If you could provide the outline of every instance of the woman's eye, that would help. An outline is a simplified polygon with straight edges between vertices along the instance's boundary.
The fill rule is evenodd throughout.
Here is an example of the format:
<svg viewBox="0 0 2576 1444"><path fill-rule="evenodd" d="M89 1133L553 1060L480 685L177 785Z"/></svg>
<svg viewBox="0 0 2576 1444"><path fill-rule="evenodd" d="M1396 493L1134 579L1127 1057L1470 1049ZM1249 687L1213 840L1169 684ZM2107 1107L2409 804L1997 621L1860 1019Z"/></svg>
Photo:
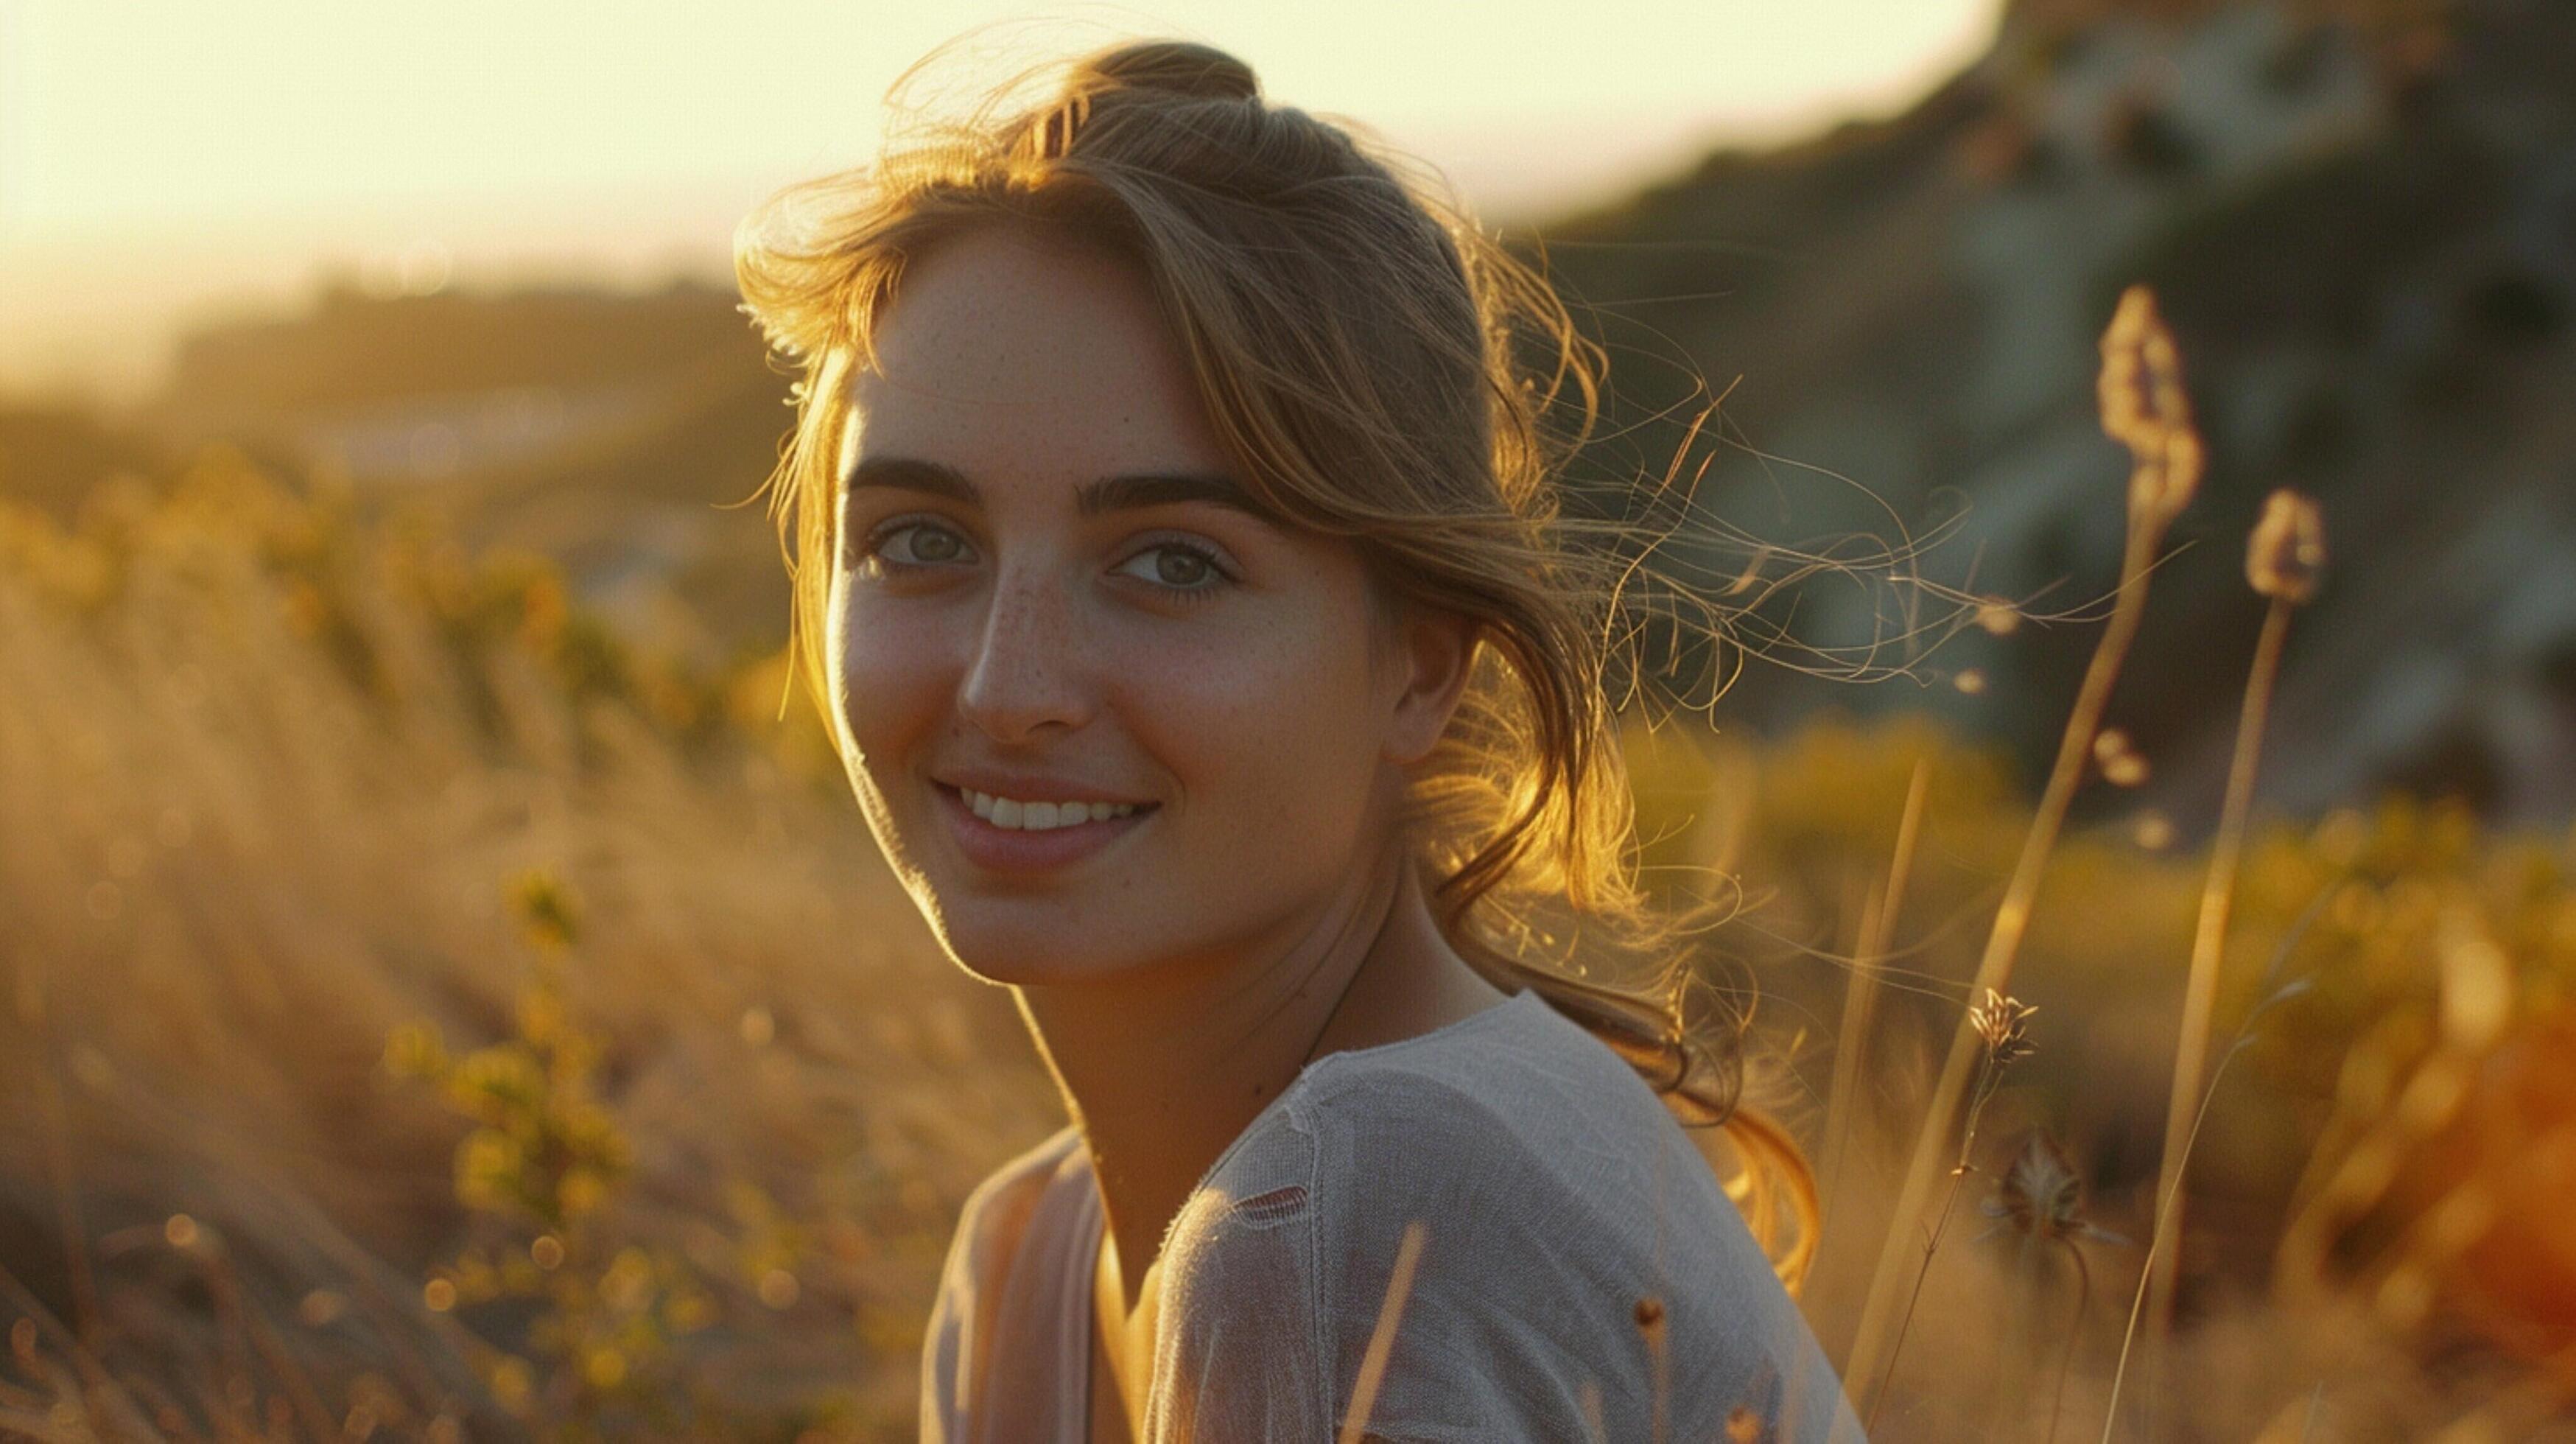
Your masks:
<svg viewBox="0 0 2576 1444"><path fill-rule="evenodd" d="M915 521L880 530L870 541L868 555L902 566L947 564L961 560L967 552L963 538L953 531L931 523Z"/></svg>
<svg viewBox="0 0 2576 1444"><path fill-rule="evenodd" d="M1132 568L1143 562L1143 571L1126 570L1124 574L1136 576L1176 592L1212 592L1229 579L1210 553L1185 543L1163 542L1139 552L1127 565Z"/></svg>

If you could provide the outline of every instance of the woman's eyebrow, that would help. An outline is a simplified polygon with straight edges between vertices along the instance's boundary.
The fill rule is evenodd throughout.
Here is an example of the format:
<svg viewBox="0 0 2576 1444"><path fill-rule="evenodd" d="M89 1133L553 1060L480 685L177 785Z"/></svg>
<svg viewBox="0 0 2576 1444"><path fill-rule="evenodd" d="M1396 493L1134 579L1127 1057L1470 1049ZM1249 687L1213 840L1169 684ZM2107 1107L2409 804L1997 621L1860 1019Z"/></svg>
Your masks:
<svg viewBox="0 0 2576 1444"><path fill-rule="evenodd" d="M1263 505L1230 476L1207 473L1142 473L1106 477L1082 484L1076 492L1077 514L1087 519L1119 510L1196 501L1227 507L1275 526L1285 521ZM983 501L978 487L960 471L943 463L908 457L863 457L853 466L844 482L845 493L872 486L924 492L980 507Z"/></svg>

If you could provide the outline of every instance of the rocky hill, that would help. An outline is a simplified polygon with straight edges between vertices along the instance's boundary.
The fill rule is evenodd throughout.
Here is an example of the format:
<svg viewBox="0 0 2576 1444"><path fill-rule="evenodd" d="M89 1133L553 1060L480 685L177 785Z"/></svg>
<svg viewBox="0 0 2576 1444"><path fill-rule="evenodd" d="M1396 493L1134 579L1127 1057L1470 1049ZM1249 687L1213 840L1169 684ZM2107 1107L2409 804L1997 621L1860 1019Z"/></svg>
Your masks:
<svg viewBox="0 0 2576 1444"><path fill-rule="evenodd" d="M1925 570L1987 592L2069 606L2102 596L2116 576L2125 460L2095 423L2096 337L2123 286L2152 283L2179 334L2213 466L2156 585L2150 623L2114 711L2159 767L2146 792L2188 821L2212 806L2260 608L2241 580L2242 535L2270 488L2297 485L2322 499L2335 557L2330 585L2292 640L2266 794L2302 811L2384 785L2461 792L2499 816L2560 819L2576 808L2576 182L2576 9L2539 0L2490 0L2447 7L2075 4L2016 6L1991 54L1910 113L1769 155L1724 154L1619 206L1546 228L1552 272L1591 307L1623 380L1622 437L1592 457L1606 471L1669 461L1680 437L1652 415L1688 400L1694 371L1728 399L1702 499L1756 536L1783 542L1959 518ZM1756 665L1728 712L1766 726L1819 705L1937 708L2043 755L2090 644L2089 627L1964 633L1923 666L1930 687L1827 685ZM1811 587L1801 627L1823 642L1862 637L1887 592ZM1937 683L1969 667L1993 681L1973 696Z"/></svg>

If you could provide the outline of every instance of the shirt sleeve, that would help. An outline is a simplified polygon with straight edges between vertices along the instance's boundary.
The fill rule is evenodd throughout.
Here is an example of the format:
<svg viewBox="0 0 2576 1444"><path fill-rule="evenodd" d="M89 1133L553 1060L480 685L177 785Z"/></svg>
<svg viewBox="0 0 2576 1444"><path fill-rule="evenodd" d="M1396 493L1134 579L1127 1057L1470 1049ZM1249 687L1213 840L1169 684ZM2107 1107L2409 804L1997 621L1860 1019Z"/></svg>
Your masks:
<svg viewBox="0 0 2576 1444"><path fill-rule="evenodd" d="M1157 1330L1156 1385L1144 1431L1149 1441L1230 1440L1315 1440L1331 1438L1313 1263L1313 1191L1307 1184L1289 1184L1238 1200L1203 1190L1174 1222L1162 1255L1165 1316Z"/></svg>
<svg viewBox="0 0 2576 1444"><path fill-rule="evenodd" d="M985 1179L966 1199L943 1262L931 1312L926 1325L921 1365L920 1437L924 1444L952 1444L966 1437L965 1423L972 1405L969 1390L974 1378L974 1346L989 1331L981 1324L990 1311L984 1306L991 1292L983 1283L994 1273L999 1241L995 1237L993 1199L1007 1180L998 1176Z"/></svg>
<svg viewBox="0 0 2576 1444"><path fill-rule="evenodd" d="M990 1400L986 1397L1010 1265L1023 1246L1050 1172L1063 1155L1069 1134L1061 1132L988 1175L966 1198L945 1257L924 1337L920 1379L920 1436L925 1444L956 1444L981 1431L974 1424Z"/></svg>

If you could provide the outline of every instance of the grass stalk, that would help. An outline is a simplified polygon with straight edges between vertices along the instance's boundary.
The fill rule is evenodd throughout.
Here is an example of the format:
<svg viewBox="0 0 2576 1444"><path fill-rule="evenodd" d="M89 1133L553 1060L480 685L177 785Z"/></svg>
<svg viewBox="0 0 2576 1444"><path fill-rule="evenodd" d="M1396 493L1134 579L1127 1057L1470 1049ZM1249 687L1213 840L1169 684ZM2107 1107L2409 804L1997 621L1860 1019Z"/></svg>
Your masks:
<svg viewBox="0 0 2576 1444"><path fill-rule="evenodd" d="M1970 991L2003 991L2010 977L2044 868L2080 781L2113 686L2141 622L2156 535L2143 535L2133 527L2126 547L2118 602L2089 666L2036 813L1998 911ZM1977 1034L1963 1014L1956 1028L1900 1190L1894 1217L1871 1281L1844 1376L1863 1400L1875 1401L1887 1355L1883 1343L1910 1237L1904 1221L1918 1216L1926 1206L1946 1148L1948 1121L1957 1111L1979 1057Z"/></svg>
<svg viewBox="0 0 2576 1444"><path fill-rule="evenodd" d="M1949 1189L1945 1192L1938 1216L1925 1237L1920 1264L1887 1353L1890 1374L1903 1345L1941 1239L1967 1175L1975 1170L1971 1162L1977 1126L1984 1110L1999 1085L2004 1061L2000 1054L1990 1049L1978 1076L1978 1084L1963 1127L1958 1161L1951 1170ZM1884 1401L1884 1390L1871 1395L1865 1428L1875 1429L1878 1412Z"/></svg>
<svg viewBox="0 0 2576 1444"><path fill-rule="evenodd" d="M2042 1444L2053 1444L2062 1413L2066 1388L2089 1299L2090 1285L2089 1266L2080 1247L2070 1241L2062 1241L2077 1269L2079 1286L2056 1385L2054 1389L2049 1424Z"/></svg>
<svg viewBox="0 0 2576 1444"><path fill-rule="evenodd" d="M113 1377L77 1331L52 1314L33 1291L26 1287L5 1265L0 1262L0 1291L25 1319L33 1322L41 1333L47 1330L57 1336L86 1392L81 1402L93 1426L114 1412L124 1430L138 1430L143 1416L127 1389Z"/></svg>
<svg viewBox="0 0 2576 1444"><path fill-rule="evenodd" d="M2005 992L2042 876L2089 758L2117 678L2142 623L2152 567L2165 530L2197 488L2203 455L2181 382L2179 357L2145 287L2131 287L2103 336L2100 394L2104 430L2129 447L2134 462L2128 490L2128 520L2116 601L2081 683L2050 772L1968 992ZM1951 1120L1966 1094L1979 1057L1979 1035L1970 1018L1961 1017L1909 1161L1890 1227L1869 1285L1844 1375L1858 1402L1874 1409L1890 1354L1886 1341L1899 1281L1907 1263L1908 1221L1922 1215L1940 1168Z"/></svg>
<svg viewBox="0 0 2576 1444"><path fill-rule="evenodd" d="M1649 1352L1653 1381L1650 1435L1651 1444L1665 1444L1669 1436L1670 1384L1670 1355L1663 1304L1652 1296L1639 1300L1634 1313L1639 1333Z"/></svg>
<svg viewBox="0 0 2576 1444"><path fill-rule="evenodd" d="M246 1295L220 1244L188 1251L200 1265L202 1276L217 1307L227 1317L235 1320L279 1383L303 1427L315 1438L326 1438L339 1431L339 1424L323 1401L312 1377Z"/></svg>
<svg viewBox="0 0 2576 1444"><path fill-rule="evenodd" d="M1864 909L1839 1027L1826 1116L1829 1145L1823 1202L1829 1210L1839 1196L1839 1181L1854 1124L1853 1111L1882 976L1919 843L1920 826L1928 790L1929 756L1918 761L1911 777L1885 885Z"/></svg>
<svg viewBox="0 0 2576 1444"><path fill-rule="evenodd" d="M2311 985L2302 977L2274 989L2273 982L2336 890L2340 880L2322 885L2277 945L2260 984L2264 997L2239 1026L2225 1052L2221 1054L2203 1091L2181 1150L2186 1160L2228 1065L2252 1041L2255 1026L2267 1011L2305 993ZM2144 1310L2148 1280L2160 1240L2151 1234L2147 1258L2142 1265L2106 1405L2102 1444L2110 1444L2132 1347Z"/></svg>
<svg viewBox="0 0 2576 1444"><path fill-rule="evenodd" d="M1339 1436L1339 1444L1361 1444L1388 1361L1396 1333L1427 1236L1426 1225L1419 1219L1407 1223L1391 1272L1391 1278L1357 1376L1349 1412Z"/></svg>
<svg viewBox="0 0 2576 1444"><path fill-rule="evenodd" d="M2147 1283L2164 1238L2152 1235L2132 1304L2106 1405L2102 1444L2110 1444L2118 1416L2118 1403L2148 1292ZM2182 1150L2187 1157L2228 1063L2241 1051L2247 1036L2240 1034L2236 1044L2220 1058L2200 1099ZM2171 1204L2171 1198L2160 1199L2159 1214ZM2173 1183L2177 1188L2181 1181L2178 1175Z"/></svg>
<svg viewBox="0 0 2576 1444"><path fill-rule="evenodd" d="M74 1313L73 1327L85 1350L94 1351L100 1347L100 1314L86 1246L86 1227L78 1196L59 1077L53 1065L53 1051L42 1000L44 981L40 973L30 993L36 1000L31 1010L40 1045L34 1080L44 1135L50 1188L61 1235Z"/></svg>
<svg viewBox="0 0 2576 1444"><path fill-rule="evenodd" d="M2248 541L2245 570L2250 587L2270 600L2245 687L2221 813L2198 916L2187 982L2156 1195L2159 1205L2146 1270L2146 1354L2151 1382L2159 1370L2172 1320L2178 1274L2188 1140L2199 1124L2193 1101L2199 1098L2218 980L2244 846L2261 747L2293 610L2313 597L2325 556L2322 522L2314 503L2293 490L2274 491Z"/></svg>
<svg viewBox="0 0 2576 1444"><path fill-rule="evenodd" d="M35 1083L53 1201L61 1236L73 1311L73 1330L79 1346L73 1353L76 1367L92 1399L114 1393L114 1387L99 1358L104 1346L101 1312L89 1253L87 1228L79 1197L47 1003L45 965L37 962L20 1001L24 1016L36 1038Z"/></svg>
<svg viewBox="0 0 2576 1444"><path fill-rule="evenodd" d="M2161 1206L2153 1230L2162 1246L2151 1249L2145 1322L2146 1349L2150 1362L2158 1358L2170 1329L2177 1281L2180 1233L2187 1197L2181 1186L2185 1163L2185 1143L2195 1119L2194 1103L2201 1093L2218 980L2247 829L2263 731L2278 675L2293 603L2276 596L2268 608L2248 680L2217 833L2198 916L2171 1089L2156 1198L2170 1201Z"/></svg>

